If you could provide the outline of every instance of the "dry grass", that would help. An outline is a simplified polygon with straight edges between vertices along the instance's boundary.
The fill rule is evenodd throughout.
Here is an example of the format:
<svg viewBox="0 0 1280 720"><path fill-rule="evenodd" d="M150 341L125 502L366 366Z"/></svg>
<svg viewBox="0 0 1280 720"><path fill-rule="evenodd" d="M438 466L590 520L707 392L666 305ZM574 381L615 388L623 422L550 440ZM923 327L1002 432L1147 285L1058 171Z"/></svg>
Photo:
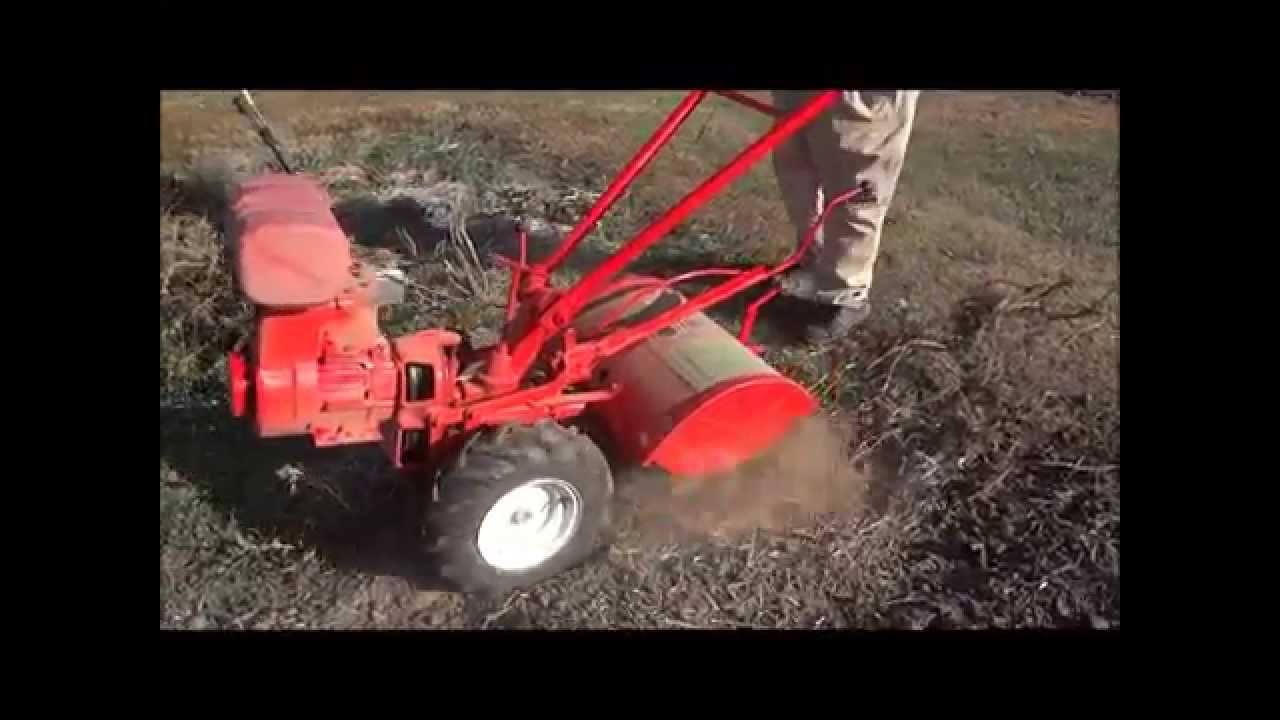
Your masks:
<svg viewBox="0 0 1280 720"><path fill-rule="evenodd" d="M244 329L251 315L251 307L223 290L232 279L213 222L202 216L161 213L160 328L160 381L163 391L175 397L186 397L199 392L216 392L210 382L221 361L220 350L229 347Z"/></svg>
<svg viewBox="0 0 1280 720"><path fill-rule="evenodd" d="M167 627L1106 627L1119 625L1118 128L1117 105L1050 94L974 94L927 95L878 270L875 319L851 343L820 355L780 344L768 353L774 365L811 385L832 415L857 428L850 451L868 485L864 511L824 512L781 528L683 536L671 543L629 528L605 557L528 592L491 600L441 595L410 561L415 498L372 449L320 452L299 443L266 443L249 438L221 411L221 353L244 329L249 309L232 293L217 229L217 182L204 182L211 159L242 173L262 164L253 137L219 96L180 94L162 97L161 300L161 625ZM326 178L352 235L382 262L399 264L411 278L408 302L385 321L391 333L437 324L495 326L500 312L491 302L457 302L459 277L432 253L459 235L387 209L389 199L405 189L459 181L475 192L460 223L479 251L511 251L510 213L540 220L535 254L553 244L557 225L572 222L675 98L673 93L589 94L263 94L261 108L284 130L305 168ZM642 260L649 271L778 256L790 236L766 166L752 173ZM740 147L763 126L756 117L719 103L699 113L593 238L580 260L592 263ZM469 280L472 296L501 296L501 274ZM765 317L759 336L779 339L787 329Z"/></svg>

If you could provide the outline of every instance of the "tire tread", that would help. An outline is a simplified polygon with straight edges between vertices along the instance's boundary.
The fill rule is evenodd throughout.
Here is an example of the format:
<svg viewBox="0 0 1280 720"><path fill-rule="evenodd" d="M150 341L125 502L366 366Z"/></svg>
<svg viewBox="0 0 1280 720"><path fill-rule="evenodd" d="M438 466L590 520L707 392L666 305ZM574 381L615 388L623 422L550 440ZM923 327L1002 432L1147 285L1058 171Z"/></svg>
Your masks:
<svg viewBox="0 0 1280 720"><path fill-rule="evenodd" d="M592 555L609 532L613 480L604 454L586 434L551 421L541 421L531 425L509 425L487 432L469 445L441 477L438 498L428 509L425 526L427 533L426 544L441 576L464 592L504 592L536 583L565 570ZM573 470L571 479L582 493L591 489L580 485L604 481L596 502L583 498L587 505L580 534L560 556L543 567L522 575L503 575L483 565L471 547L478 521L494 498L516 484L538 475L538 468L560 465Z"/></svg>

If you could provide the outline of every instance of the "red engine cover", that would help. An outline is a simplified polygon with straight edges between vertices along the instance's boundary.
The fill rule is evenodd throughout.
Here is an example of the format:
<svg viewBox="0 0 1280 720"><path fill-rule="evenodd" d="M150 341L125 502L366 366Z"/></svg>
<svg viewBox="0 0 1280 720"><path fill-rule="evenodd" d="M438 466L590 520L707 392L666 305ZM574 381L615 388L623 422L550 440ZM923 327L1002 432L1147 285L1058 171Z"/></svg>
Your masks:
<svg viewBox="0 0 1280 720"><path fill-rule="evenodd" d="M323 187L314 180L299 176L272 174L249 180L239 186L233 199L231 236L240 286L245 295L257 305L279 308L306 307L334 299L350 282L352 261L348 240L332 214L329 197Z"/></svg>

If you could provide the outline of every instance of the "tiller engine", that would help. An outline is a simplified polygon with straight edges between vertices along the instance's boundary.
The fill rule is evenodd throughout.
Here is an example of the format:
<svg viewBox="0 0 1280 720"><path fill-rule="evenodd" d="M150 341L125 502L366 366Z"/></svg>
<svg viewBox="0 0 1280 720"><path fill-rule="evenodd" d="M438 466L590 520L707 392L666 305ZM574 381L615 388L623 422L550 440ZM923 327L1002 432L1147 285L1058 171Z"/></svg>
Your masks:
<svg viewBox="0 0 1280 720"><path fill-rule="evenodd" d="M256 329L246 351L229 356L231 411L250 420L260 437L310 435L318 446L380 442L394 466L418 474L430 489L423 546L442 574L464 590L500 591L541 581L580 562L606 538L613 481L610 463L661 467L677 482L719 474L765 452L818 405L802 386L773 370L748 343L758 309L779 292L775 286L751 303L737 338L702 312L739 292L770 281L801 261L822 221L836 206L866 192L861 186L834 198L794 254L775 267L700 270L664 279L623 274L625 267L743 172L833 104L838 92L825 91L786 115L737 92L719 93L778 118L770 130L572 287L556 290L548 279L706 97L707 91L693 91L682 100L553 254L530 264L523 232L519 259L497 257L512 269L502 338L492 347L473 348L457 333L440 328L389 339L379 330L378 307L398 301L397 281L353 261L348 239L334 217L329 198L319 184L300 175L270 174L241 183L233 196L231 237L239 288L257 307ZM718 276L725 280L690 298L676 291L677 284ZM591 420L610 459L576 420Z"/></svg>

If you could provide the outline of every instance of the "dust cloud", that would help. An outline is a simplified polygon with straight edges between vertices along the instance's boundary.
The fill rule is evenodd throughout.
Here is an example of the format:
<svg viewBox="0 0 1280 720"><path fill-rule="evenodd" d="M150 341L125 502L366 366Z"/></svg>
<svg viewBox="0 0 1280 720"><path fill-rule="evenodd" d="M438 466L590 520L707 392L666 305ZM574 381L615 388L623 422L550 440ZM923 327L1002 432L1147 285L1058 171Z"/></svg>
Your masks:
<svg viewBox="0 0 1280 720"><path fill-rule="evenodd" d="M826 417L815 416L803 419L782 441L766 454L728 473L702 478L675 478L653 469L632 470L619 474L617 491L623 508L618 519L620 535L643 544L674 542L704 537L728 538L757 529L778 530L802 524L814 516L831 513L859 513L865 507L869 483L868 472L855 468L850 456L853 430Z"/></svg>

